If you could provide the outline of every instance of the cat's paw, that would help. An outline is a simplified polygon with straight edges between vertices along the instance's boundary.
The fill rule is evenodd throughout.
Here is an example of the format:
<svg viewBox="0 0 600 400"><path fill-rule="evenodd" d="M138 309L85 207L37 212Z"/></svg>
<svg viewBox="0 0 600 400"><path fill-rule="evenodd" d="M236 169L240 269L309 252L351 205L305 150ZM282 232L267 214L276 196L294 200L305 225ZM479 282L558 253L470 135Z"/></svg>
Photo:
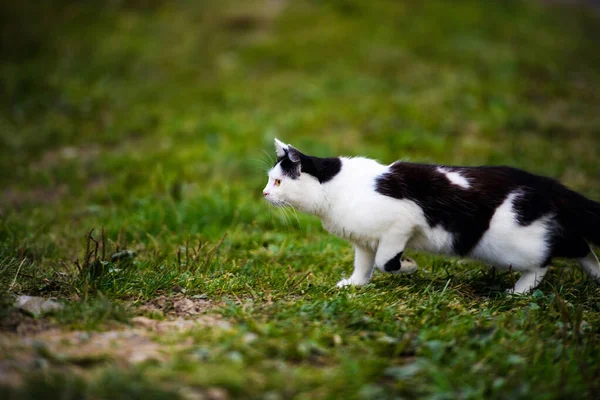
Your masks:
<svg viewBox="0 0 600 400"><path fill-rule="evenodd" d="M531 290L519 291L518 289L514 288L510 288L508 289L504 290L505 294L514 296L518 297L522 297L527 296L531 294Z"/></svg>
<svg viewBox="0 0 600 400"><path fill-rule="evenodd" d="M362 286L368 283L368 280L360 280L354 279L351 277L349 278L345 278L339 281L336 285L339 289L340 288L348 286Z"/></svg>
<svg viewBox="0 0 600 400"><path fill-rule="evenodd" d="M413 259L409 258L403 258L400 260L401 266L401 268L395 271L387 272L385 273L398 274L405 274L409 275L415 273L418 269L418 265Z"/></svg>

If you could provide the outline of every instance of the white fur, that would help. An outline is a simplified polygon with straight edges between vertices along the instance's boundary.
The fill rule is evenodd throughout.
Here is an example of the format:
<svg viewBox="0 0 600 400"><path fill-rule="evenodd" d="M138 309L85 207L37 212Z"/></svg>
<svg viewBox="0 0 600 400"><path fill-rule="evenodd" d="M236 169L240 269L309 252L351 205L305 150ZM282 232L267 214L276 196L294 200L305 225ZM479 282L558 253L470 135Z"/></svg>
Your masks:
<svg viewBox="0 0 600 400"><path fill-rule="evenodd" d="M468 180L458 172L449 171L449 170L443 167L438 167L437 170L441 173L445 175L446 177L451 183L466 189L470 188L470 184Z"/></svg>
<svg viewBox="0 0 600 400"><path fill-rule="evenodd" d="M581 266L588 275L591 278L600 283L600 264L596 255L591 251L587 256L582 258L578 260Z"/></svg>
<svg viewBox="0 0 600 400"><path fill-rule="evenodd" d="M505 201L497 208L490 222L490 227L470 254L473 258L482 260L501 268L511 268L521 271L539 267L543 264L549 249L549 244L546 238L549 226L550 216L545 216L526 226L521 226L517 221L517 216L513 208L514 201L521 193L514 192L509 194Z"/></svg>
<svg viewBox="0 0 600 400"><path fill-rule="evenodd" d="M322 184L315 178L303 172L297 180L286 177L278 164L269 173L269 180L264 190L267 200L276 205L289 205L320 217L324 228L331 233L347 239L355 245L355 262L352 276L339 282L338 286L366 284L370 279L375 265L383 271L386 262L407 248L436 253L453 255L453 236L440 226L430 227L420 206L413 201L385 196L375 191L376 178L389 171L389 167L367 158L342 158L341 171L332 179ZM527 272L516 284L514 291L520 294L538 285L547 268L541 268L548 251L547 234L550 228L551 216L545 216L526 226L521 226L512 205L520 193L514 192L509 194L501 206L497 208L490 222L490 226L469 256L498 266ZM470 187L469 181L460 174L439 168L439 172L445 174L451 182L466 189ZM281 186L274 186L275 179L281 179ZM582 263L591 265L592 259L584 259ZM280 143L275 145L282 149L284 145Z"/></svg>
<svg viewBox="0 0 600 400"><path fill-rule="evenodd" d="M276 154L278 157L282 157L285 156L285 152L288 148L288 145L285 144L277 139L275 139L275 146Z"/></svg>

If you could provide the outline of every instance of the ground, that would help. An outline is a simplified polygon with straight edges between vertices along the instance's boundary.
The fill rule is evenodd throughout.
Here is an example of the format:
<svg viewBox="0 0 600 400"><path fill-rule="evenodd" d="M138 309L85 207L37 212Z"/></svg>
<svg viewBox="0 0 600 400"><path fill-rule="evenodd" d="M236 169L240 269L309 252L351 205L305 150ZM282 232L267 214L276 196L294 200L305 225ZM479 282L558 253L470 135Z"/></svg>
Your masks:
<svg viewBox="0 0 600 400"><path fill-rule="evenodd" d="M0 299L0 392L2 398L323 398L596 398L600 388L600 286L588 280L573 263L557 259L540 288L528 297L505 294L517 277L511 273L497 273L477 263L410 252L421 268L414 276L376 276L366 287L338 290L334 284L353 269L350 245L325 233L316 218L272 209L261 199L267 171L274 159L272 139L277 137L314 156L365 155L390 163L397 158L451 164L506 164L553 177L592 198L600 201L600 28L598 8L576 2L508 1L499 2L285 1L204 2L140 1L83 2L46 0L38 2L5 2L0 5ZM52 298L65 306L53 314L33 317L11 307L17 295Z"/></svg>

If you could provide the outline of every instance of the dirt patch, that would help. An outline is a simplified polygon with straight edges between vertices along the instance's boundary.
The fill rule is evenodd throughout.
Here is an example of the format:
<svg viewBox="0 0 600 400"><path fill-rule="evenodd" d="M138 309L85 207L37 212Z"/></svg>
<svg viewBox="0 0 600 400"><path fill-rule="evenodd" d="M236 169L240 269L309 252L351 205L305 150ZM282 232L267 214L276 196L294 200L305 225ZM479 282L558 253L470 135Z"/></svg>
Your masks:
<svg viewBox="0 0 600 400"><path fill-rule="evenodd" d="M50 319L44 318L34 318L23 313L16 309L9 310L7 315L0 320L0 334L16 334L22 336L33 335L50 329L56 326Z"/></svg>
<svg viewBox="0 0 600 400"><path fill-rule="evenodd" d="M47 359L54 364L69 364L83 367L90 366L108 361L113 361L123 365L134 364L150 360L165 362L174 349L186 345L185 341L174 346L164 346L152 340L150 333L146 329L130 328L131 329L113 330L102 332L89 332L81 331L65 332L55 329L32 337L26 338L21 341L22 346L35 349L38 355Z"/></svg>
<svg viewBox="0 0 600 400"><path fill-rule="evenodd" d="M11 335L0 336L0 384L12 386L18 386L28 371L41 368L65 368L76 373L82 373L87 369L111 363L123 367L148 361L165 362L176 352L192 344L189 339L180 341L175 344L166 345L153 340L153 333L143 328L132 328L102 332L90 332L76 331L66 332L56 328L41 333L22 338Z"/></svg>
<svg viewBox="0 0 600 400"><path fill-rule="evenodd" d="M136 317L132 319L133 325L143 327L149 330L160 333L176 331L184 331L193 329L201 326L208 327L206 326L217 327L223 329L230 329L231 325L220 317L213 315L206 315L193 319L183 319L179 318L172 320L161 321L152 319L145 317Z"/></svg>
<svg viewBox="0 0 600 400"><path fill-rule="evenodd" d="M213 326L228 330L231 326L220 315L212 313L223 304L210 301L203 295L188 297L182 294L168 296L162 295L155 298L142 305L137 308L138 312L143 315L132 318L133 325L144 327L147 329L157 332L188 330L198 326ZM146 317L147 315L164 318L166 320L159 320Z"/></svg>
<svg viewBox="0 0 600 400"><path fill-rule="evenodd" d="M220 306L220 304L217 304L208 300L202 296L185 297L182 293L178 295L170 296L163 295L151 300L138 308L141 313L157 313L162 314L167 317L189 318L204 314Z"/></svg>
<svg viewBox="0 0 600 400"><path fill-rule="evenodd" d="M132 320L133 326L104 332L64 331L56 327L31 335L0 335L0 358L11 362L0 363L0 371L15 373L28 370L36 361L39 365L41 360L55 366L91 367L108 362L115 363L123 367L148 361L165 362L174 354L192 345L192 339L177 335L201 327L217 327L221 329L229 329L231 324L216 316L202 316L196 319L180 319L158 321L143 317L137 317ZM176 335L172 340L165 341L164 339Z"/></svg>
<svg viewBox="0 0 600 400"><path fill-rule="evenodd" d="M216 304L204 298L189 298L182 295L160 296L137 308L140 312L153 314L160 313L160 320L139 316L133 318L130 325L124 325L103 332L67 331L45 319L34 319L17 311L3 320L0 326L0 384L15 386L20 384L24 375L34 367L39 369L40 365L55 368L66 368L82 374L90 368L102 366L108 363L122 367L147 362L167 362L176 354L193 345L193 339L184 333L201 328L231 329L230 323L218 314L210 313L216 308Z"/></svg>

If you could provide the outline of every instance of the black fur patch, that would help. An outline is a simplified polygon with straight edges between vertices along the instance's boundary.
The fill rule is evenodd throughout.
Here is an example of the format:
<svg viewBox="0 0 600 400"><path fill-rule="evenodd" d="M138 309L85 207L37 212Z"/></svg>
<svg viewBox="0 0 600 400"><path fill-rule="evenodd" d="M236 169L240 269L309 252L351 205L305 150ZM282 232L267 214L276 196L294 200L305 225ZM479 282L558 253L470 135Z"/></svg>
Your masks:
<svg viewBox="0 0 600 400"><path fill-rule="evenodd" d="M281 163L280 165L284 175L292 179L296 179L300 177L301 171L297 163L292 162L287 156L278 159L276 163Z"/></svg>
<svg viewBox="0 0 600 400"><path fill-rule="evenodd" d="M397 271L401 269L401 257L403 253L403 252L398 253L398 254L388 261L386 263L384 266L384 270L387 272L393 272Z"/></svg>
<svg viewBox="0 0 600 400"><path fill-rule="evenodd" d="M298 168L298 164L291 161L288 157L286 151L286 155L278 158L276 164L281 162L281 167L285 175L293 179L299 178L301 173L306 173L311 175L318 179L320 183L324 183L332 179L341 169L341 160L338 158L322 158L310 156L299 153L300 159L300 168Z"/></svg>
<svg viewBox="0 0 600 400"><path fill-rule="evenodd" d="M594 242L591 233L586 236L582 224L597 225L600 221L600 205L568 189L555 180L509 167L443 167L446 171L458 173L469 181L470 187L464 188L450 182L445 175L438 170L438 166L398 162L390 166L390 171L377 179L376 191L386 196L415 201L423 210L428 223L432 227L440 225L454 236L453 245L455 253L462 256L467 255L474 247L489 227L491 219L498 206L502 204L510 193L518 192L513 205L520 225L526 226L544 216L550 216L555 229L548 238L551 245L548 261L553 257L582 257L590 251L583 237ZM577 207L583 207L588 210L597 210L587 216L595 222L585 222L576 212Z"/></svg>
<svg viewBox="0 0 600 400"><path fill-rule="evenodd" d="M595 244L600 245L600 204L585 197L567 188L562 187L562 191L552 193L553 203L558 211L556 218L557 230L551 239L552 249L551 257L556 257L579 258L584 257L591 251L588 241Z"/></svg>
<svg viewBox="0 0 600 400"><path fill-rule="evenodd" d="M341 169L341 160L338 158L323 158L301 155L302 172L307 173L318 179L320 183L324 183L330 180L338 174Z"/></svg>

